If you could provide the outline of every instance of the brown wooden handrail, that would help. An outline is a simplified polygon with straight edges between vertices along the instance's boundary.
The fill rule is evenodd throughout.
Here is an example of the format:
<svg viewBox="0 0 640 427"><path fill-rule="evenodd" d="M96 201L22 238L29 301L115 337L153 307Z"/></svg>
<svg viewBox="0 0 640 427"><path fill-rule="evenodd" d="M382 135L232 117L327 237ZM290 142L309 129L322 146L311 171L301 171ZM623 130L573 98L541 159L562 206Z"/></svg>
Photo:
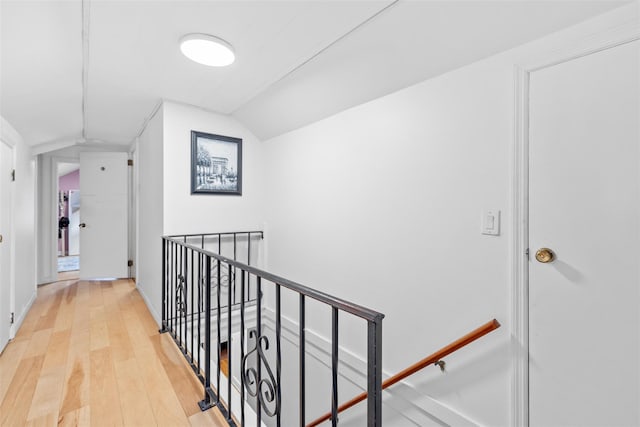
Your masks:
<svg viewBox="0 0 640 427"><path fill-rule="evenodd" d="M415 373L429 365L437 363L443 358L472 342L494 330L500 327L500 324L495 318L439 350L382 382L382 388L383 390ZM368 394L364 392L338 407L338 413L343 411L366 399ZM305 427L314 427L323 422L331 419L331 412L329 412L310 423Z"/></svg>

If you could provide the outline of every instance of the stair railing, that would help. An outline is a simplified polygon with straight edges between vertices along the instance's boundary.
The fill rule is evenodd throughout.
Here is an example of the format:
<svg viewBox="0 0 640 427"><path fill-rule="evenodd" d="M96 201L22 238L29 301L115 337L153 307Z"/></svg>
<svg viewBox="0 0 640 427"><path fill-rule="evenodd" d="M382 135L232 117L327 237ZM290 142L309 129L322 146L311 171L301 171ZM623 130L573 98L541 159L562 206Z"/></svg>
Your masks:
<svg viewBox="0 0 640 427"><path fill-rule="evenodd" d="M440 366L442 370L444 366L443 358L485 335L501 326L495 318L439 350L382 382L382 388L383 390L410 376L428 366L434 364ZM367 398L367 392L364 392L339 406L337 412L337 414L353 406ZM337 419L335 413L331 411L311 422L305 427L314 427L325 421Z"/></svg>
<svg viewBox="0 0 640 427"><path fill-rule="evenodd" d="M256 239L263 237L262 232L236 232L205 235L166 236L162 238L162 331L170 334L203 385L205 398L198 403L203 411L217 405L230 426L254 424L262 427L262 415L274 418L274 425L280 427L282 415L281 386L282 291L297 294L298 329L297 356L299 386L298 401L300 427L305 427L306 363L306 303L311 300L331 308L331 386L327 394L331 401L332 424L336 427L338 408L339 318L341 314L366 320L367 348L367 427L380 427L382 423L382 322L384 315L378 312L310 288L259 269L249 264L253 259L250 255L244 260L237 259L238 249L242 243L248 247L249 254ZM239 335L239 349L234 350L233 345L227 345L229 378L226 382L226 393L221 387L221 350L223 342L223 316L226 320L225 332L228 344L232 337ZM234 369L233 354L239 350L240 381L239 394L231 388ZM267 308L274 311L272 332L266 331ZM222 277L227 277L226 306L221 301ZM233 242L226 253L233 254L234 258L223 256L225 241ZM265 292L273 298L272 307L266 307ZM252 412L245 411L246 402L253 403ZM211 363L214 355L218 362L212 370Z"/></svg>

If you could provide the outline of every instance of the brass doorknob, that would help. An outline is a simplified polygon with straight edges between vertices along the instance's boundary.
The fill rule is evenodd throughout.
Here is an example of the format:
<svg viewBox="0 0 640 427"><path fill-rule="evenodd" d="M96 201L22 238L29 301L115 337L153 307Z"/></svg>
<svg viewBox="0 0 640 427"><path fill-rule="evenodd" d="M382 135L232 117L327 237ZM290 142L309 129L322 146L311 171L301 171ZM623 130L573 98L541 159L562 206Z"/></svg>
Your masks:
<svg viewBox="0 0 640 427"><path fill-rule="evenodd" d="M541 263L547 263L551 262L555 259L555 255L553 251L551 249L547 248L541 248L536 252L535 256L536 260Z"/></svg>

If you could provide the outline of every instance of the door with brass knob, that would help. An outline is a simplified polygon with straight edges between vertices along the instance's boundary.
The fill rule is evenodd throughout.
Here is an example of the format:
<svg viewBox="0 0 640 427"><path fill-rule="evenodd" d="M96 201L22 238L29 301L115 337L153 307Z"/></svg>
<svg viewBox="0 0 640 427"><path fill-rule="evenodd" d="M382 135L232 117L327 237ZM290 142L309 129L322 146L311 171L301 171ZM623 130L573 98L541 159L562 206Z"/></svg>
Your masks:
<svg viewBox="0 0 640 427"><path fill-rule="evenodd" d="M527 272L528 325L526 337L528 341L528 423L531 427L546 426L640 426L640 305L637 300L640 285L640 179L640 128L637 121L640 113L640 40L586 55L531 72L529 81L528 142L528 179L527 246L530 250Z"/></svg>
<svg viewBox="0 0 640 427"><path fill-rule="evenodd" d="M547 263L551 262L555 259L555 255L553 251L551 249L547 248L541 248L536 251L535 257L538 262L543 263Z"/></svg>

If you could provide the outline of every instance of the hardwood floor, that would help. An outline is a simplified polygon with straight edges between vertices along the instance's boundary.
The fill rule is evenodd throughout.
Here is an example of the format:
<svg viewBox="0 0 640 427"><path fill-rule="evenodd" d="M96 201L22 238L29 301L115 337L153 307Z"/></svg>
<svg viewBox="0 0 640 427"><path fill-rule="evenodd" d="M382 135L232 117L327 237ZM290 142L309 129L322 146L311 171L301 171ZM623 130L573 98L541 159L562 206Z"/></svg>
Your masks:
<svg viewBox="0 0 640 427"><path fill-rule="evenodd" d="M196 403L202 399L202 387L169 336L158 332L158 327L131 280L95 282L68 280L39 287L38 297L13 341L9 343L0 358L0 426L106 425L111 426L227 426L216 408L202 413Z"/></svg>

